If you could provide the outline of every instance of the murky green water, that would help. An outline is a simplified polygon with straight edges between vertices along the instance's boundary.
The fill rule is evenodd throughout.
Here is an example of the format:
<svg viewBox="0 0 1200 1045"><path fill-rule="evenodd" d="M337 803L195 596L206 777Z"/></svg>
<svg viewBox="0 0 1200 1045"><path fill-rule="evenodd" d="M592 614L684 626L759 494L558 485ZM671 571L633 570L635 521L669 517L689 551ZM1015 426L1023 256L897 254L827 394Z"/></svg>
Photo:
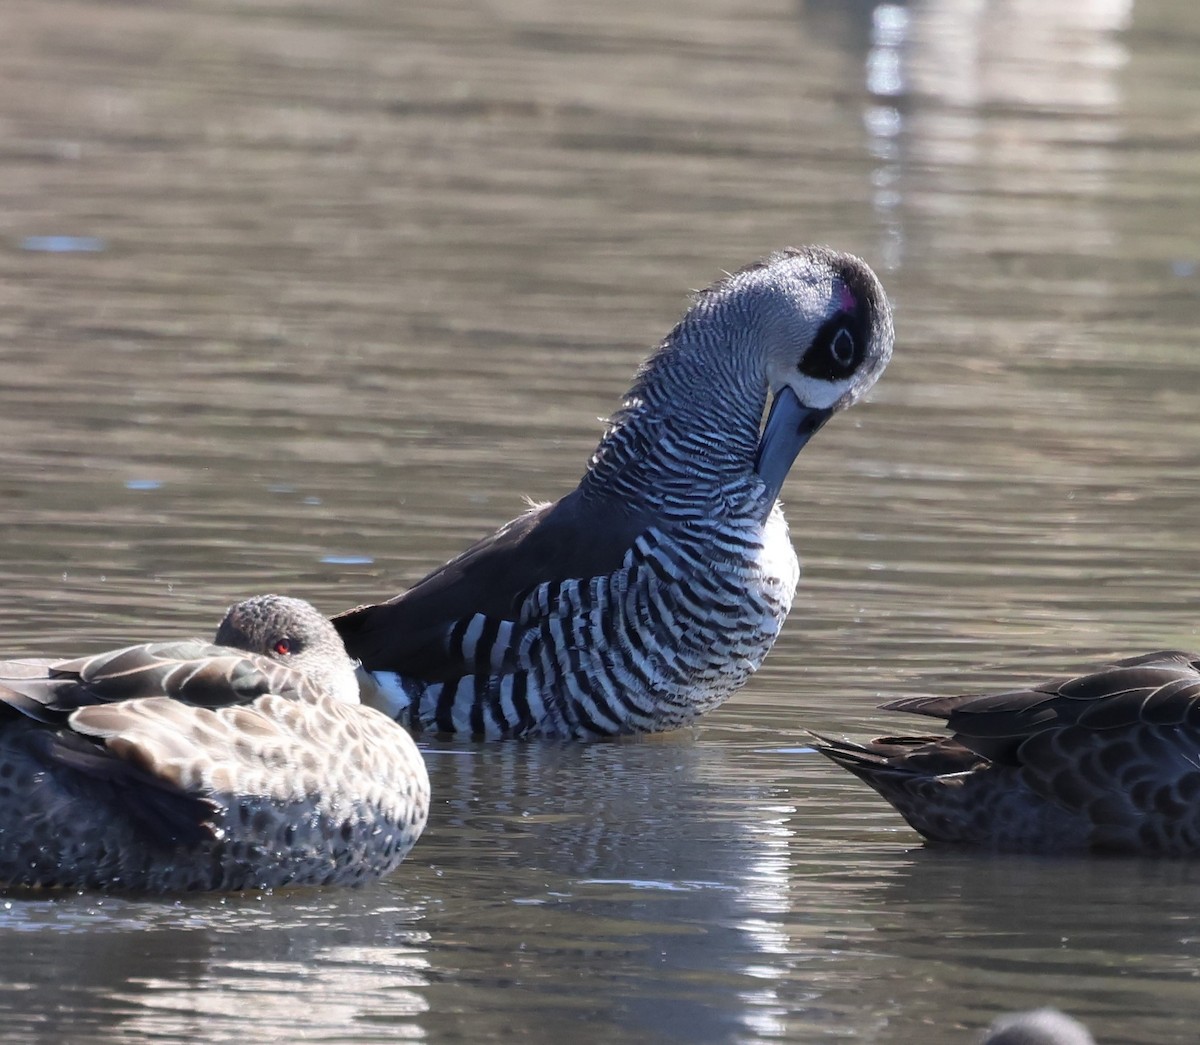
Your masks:
<svg viewBox="0 0 1200 1045"><path fill-rule="evenodd" d="M898 354L871 399L821 432L784 490L806 577L783 639L756 680L694 733L591 747L439 745L426 751L437 797L428 833L397 875L365 890L160 902L88 897L0 903L0 1039L18 1041L508 1040L969 1042L997 1011L1054 1003L1088 1020L1102 1042L1190 1042L1200 1015L1198 865L1182 862L1001 859L927 851L879 799L805 750L806 728L863 735L887 727L875 704L892 695L960 690L1083 666L1105 654L1197 644L1200 485L1200 122L1200 13L1186 0L1044 0L1037 4L743 2L406 4L185 1L165 6L80 1L11 4L0 12L0 627L7 654L80 653L129 640L208 631L233 599L267 589L302 595L331 611L396 591L521 509L521 494L552 498L570 488L638 362L676 319L691 289L782 244L823 241L864 254L883 276L897 307Z"/></svg>

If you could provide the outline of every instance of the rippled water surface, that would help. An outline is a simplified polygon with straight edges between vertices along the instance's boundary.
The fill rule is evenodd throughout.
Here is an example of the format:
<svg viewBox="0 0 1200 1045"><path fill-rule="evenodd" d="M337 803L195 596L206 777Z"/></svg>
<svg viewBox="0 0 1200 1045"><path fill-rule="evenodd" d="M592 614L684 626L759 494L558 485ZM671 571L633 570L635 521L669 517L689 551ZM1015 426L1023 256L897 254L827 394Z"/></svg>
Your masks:
<svg viewBox="0 0 1200 1045"><path fill-rule="evenodd" d="M754 682L695 731L630 744L426 746L436 798L428 834L393 878L362 890L144 902L91 896L0 901L0 1038L15 1041L509 1040L970 1042L999 1010L1054 1003L1089 1021L1102 1042L1189 1042L1200 1017L1200 865L1182 862L1003 859L928 851L881 801L806 749L806 727L858 735L883 730L882 698L994 685L1152 648L1195 645L1200 487L1200 117L1200 9L1186 0L839 2L386 3L183 0L170 4L42 0L0 10L0 629L8 654L80 653L131 640L208 631L235 597L272 588L307 597L330 611L397 591L535 498L569 490L637 363L678 317L689 290L782 244L823 241L863 254L881 274L897 307L897 356L869 401L829 426L801 457L784 493L806 576L783 639Z"/></svg>

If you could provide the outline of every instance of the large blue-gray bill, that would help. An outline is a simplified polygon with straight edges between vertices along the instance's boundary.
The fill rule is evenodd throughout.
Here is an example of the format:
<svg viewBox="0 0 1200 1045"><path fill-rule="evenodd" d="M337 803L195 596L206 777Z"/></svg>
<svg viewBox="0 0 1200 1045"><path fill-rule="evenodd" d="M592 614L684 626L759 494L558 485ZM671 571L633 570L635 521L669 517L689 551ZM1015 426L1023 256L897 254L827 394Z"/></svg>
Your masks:
<svg viewBox="0 0 1200 1045"><path fill-rule="evenodd" d="M784 481L796 457L811 438L833 414L833 409L807 407L802 404L791 387L785 385L775 396L760 440L755 463L755 470L766 486L768 494L766 512L770 511L779 495Z"/></svg>

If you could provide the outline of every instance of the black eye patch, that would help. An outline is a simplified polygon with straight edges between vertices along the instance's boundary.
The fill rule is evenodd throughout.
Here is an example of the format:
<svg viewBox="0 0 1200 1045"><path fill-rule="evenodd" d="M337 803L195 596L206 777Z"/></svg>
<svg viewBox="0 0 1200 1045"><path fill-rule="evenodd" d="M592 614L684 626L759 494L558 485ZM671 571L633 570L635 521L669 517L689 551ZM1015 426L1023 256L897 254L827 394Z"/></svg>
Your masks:
<svg viewBox="0 0 1200 1045"><path fill-rule="evenodd" d="M822 324L810 348L805 352L798 365L799 372L815 379L826 381L841 381L852 375L861 363L867 344L867 332L856 314L848 311L839 311Z"/></svg>

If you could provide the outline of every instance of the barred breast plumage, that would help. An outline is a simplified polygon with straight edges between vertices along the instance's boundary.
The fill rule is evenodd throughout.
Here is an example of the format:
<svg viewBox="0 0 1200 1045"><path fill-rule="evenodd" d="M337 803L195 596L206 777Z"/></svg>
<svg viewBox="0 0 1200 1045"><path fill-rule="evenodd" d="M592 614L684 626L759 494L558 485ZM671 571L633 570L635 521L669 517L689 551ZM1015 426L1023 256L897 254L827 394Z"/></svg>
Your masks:
<svg viewBox="0 0 1200 1045"><path fill-rule="evenodd" d="M0 662L0 886L167 892L356 883L395 869L421 833L429 808L429 782L421 755L401 725L359 703L354 667L330 623L309 604L278 596L260 596L230 608L213 643L196 640L144 644L73 661Z"/></svg>
<svg viewBox="0 0 1200 1045"><path fill-rule="evenodd" d="M822 424L870 389L890 358L893 338L890 309L881 285L864 261L826 248L784 250L722 279L703 292L641 370L596 450L579 487L558 501L531 509L391 601L350 610L334 618L336 629L373 679L373 700L412 727L486 737L541 736L580 738L675 728L721 704L763 662L790 608L800 571L776 497L795 456ZM776 397L763 427L768 392Z"/></svg>

